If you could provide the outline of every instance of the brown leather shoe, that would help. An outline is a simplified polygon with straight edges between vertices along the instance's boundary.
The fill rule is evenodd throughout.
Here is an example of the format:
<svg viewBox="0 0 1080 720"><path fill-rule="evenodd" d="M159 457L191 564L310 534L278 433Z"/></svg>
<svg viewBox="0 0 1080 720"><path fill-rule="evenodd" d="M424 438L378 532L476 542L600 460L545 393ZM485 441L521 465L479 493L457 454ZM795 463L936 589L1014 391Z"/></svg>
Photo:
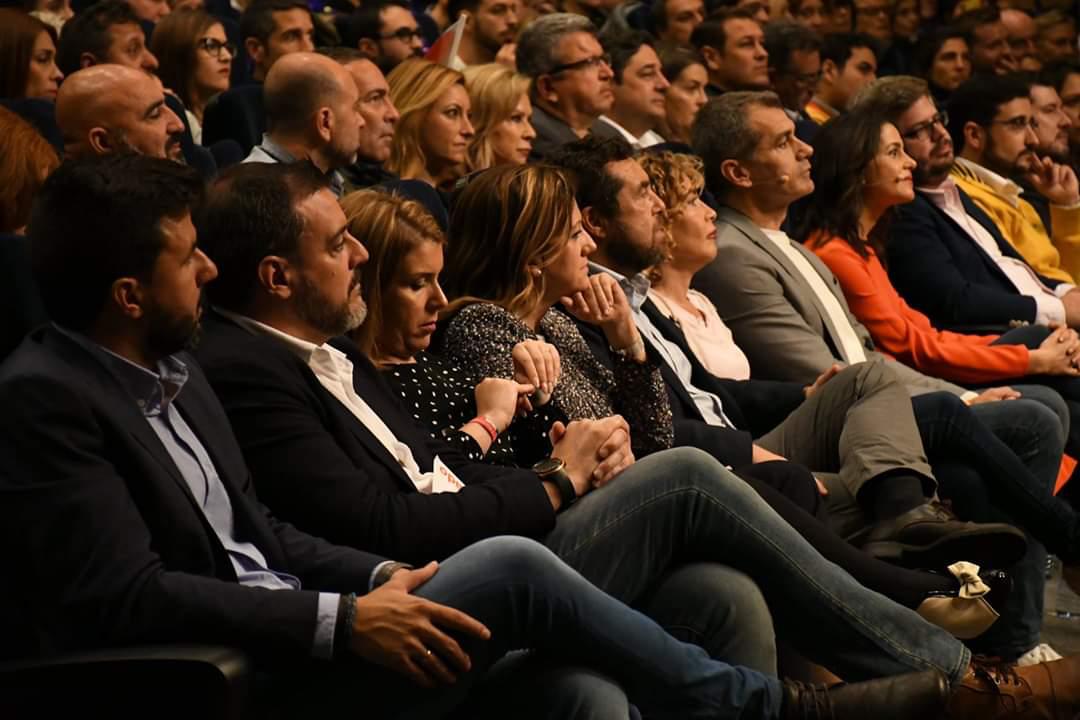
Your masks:
<svg viewBox="0 0 1080 720"><path fill-rule="evenodd" d="M1021 718L1025 720L1075 720L1080 712L1080 656L1072 656L1061 660L1024 667L994 664L982 659L975 659L963 679L954 689L949 704L949 717L956 720L996 720L1000 718Z"/></svg>
<svg viewBox="0 0 1080 720"><path fill-rule="evenodd" d="M941 716L949 697L948 683L945 675L935 669L861 682L835 685L830 687L787 681L783 685L784 698L781 711L781 720L935 720Z"/></svg>

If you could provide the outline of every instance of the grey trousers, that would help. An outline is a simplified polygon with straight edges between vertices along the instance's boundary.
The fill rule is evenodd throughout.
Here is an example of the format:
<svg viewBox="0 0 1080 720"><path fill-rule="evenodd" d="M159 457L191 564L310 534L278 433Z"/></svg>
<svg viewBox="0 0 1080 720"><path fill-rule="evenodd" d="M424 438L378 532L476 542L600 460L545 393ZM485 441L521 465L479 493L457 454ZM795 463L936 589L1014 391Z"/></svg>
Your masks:
<svg viewBox="0 0 1080 720"><path fill-rule="evenodd" d="M923 478L925 496L935 495L936 485L912 410L908 389L884 362L868 361L847 367L827 382L773 430L756 440L757 445L817 472L837 474L839 481L854 498L868 480L889 471L903 471Z"/></svg>

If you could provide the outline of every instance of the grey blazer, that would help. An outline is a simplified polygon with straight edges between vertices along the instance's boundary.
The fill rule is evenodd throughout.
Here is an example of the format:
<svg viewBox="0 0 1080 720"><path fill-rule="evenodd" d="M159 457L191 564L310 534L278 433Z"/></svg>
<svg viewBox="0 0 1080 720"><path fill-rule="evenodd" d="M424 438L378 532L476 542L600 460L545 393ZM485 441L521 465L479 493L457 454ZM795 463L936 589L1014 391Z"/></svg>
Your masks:
<svg viewBox="0 0 1080 720"><path fill-rule="evenodd" d="M811 382L834 362L850 362L843 354L837 328L812 288L790 261L746 215L727 207L721 207L717 219L718 258L695 275L693 286L709 298L733 333L736 342L750 360L753 376L765 379ZM807 258L836 297L866 351L867 359L885 361L904 381L913 395L934 391L945 391L960 395L966 391L953 383L924 375L877 352L867 329L851 314L838 281L828 268L812 253L792 240L793 246Z"/></svg>

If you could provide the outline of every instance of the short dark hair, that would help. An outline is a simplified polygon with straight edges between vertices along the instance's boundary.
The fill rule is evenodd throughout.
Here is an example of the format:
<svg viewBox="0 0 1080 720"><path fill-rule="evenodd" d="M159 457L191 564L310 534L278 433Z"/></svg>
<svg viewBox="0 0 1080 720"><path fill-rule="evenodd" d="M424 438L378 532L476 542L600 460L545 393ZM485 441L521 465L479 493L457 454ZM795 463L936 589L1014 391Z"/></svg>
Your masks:
<svg viewBox="0 0 1080 720"><path fill-rule="evenodd" d="M993 5L979 8L963 13L955 18L952 25L963 33L970 46L974 44L976 30L981 27L1001 21L1000 10Z"/></svg>
<svg viewBox="0 0 1080 720"><path fill-rule="evenodd" d="M580 208L592 208L594 212L606 219L616 218L618 211L618 196L621 186L606 170L607 164L634 158L636 154L631 145L621 137L602 139L589 135L582 139L563 145L551 158L551 163L566 171L575 189L575 196Z"/></svg>
<svg viewBox="0 0 1080 720"><path fill-rule="evenodd" d="M721 166L726 159L746 160L760 141L760 135L751 128L748 117L749 108L757 107L784 109L778 95L770 91L741 91L727 93L713 98L699 111L692 128L692 145L695 152L703 161L706 171L706 186L715 195L720 196L727 188L728 182L722 177Z"/></svg>
<svg viewBox="0 0 1080 720"><path fill-rule="evenodd" d="M690 41L693 46L700 51L703 47L708 46L713 48L720 52L724 51L726 40L725 24L731 19L743 19L756 21L753 10L742 7L723 7L710 14L708 18L692 30Z"/></svg>
<svg viewBox="0 0 1080 720"><path fill-rule="evenodd" d="M111 40L108 31L111 26L126 24L133 24L141 27L140 20L125 0L101 0L78 14L65 24L58 44L56 62L62 73L67 76L81 69L81 57L84 52L94 56L99 62L103 62L108 51Z"/></svg>
<svg viewBox="0 0 1080 720"><path fill-rule="evenodd" d="M950 98L948 106L949 116L949 131L956 152L960 153L964 147L964 127L969 121L981 126L988 127L1003 105L1017 98L1029 99L1030 95L1030 83L1020 75L997 76L977 74L958 87Z"/></svg>
<svg viewBox="0 0 1080 720"><path fill-rule="evenodd" d="M456 21L463 11L476 12L482 0L449 0L447 7L447 15L451 22Z"/></svg>
<svg viewBox="0 0 1080 720"><path fill-rule="evenodd" d="M825 36L822 43L820 53L822 63L829 59L839 68L843 68L851 58L855 49L860 48L868 48L876 58L879 53L878 43L869 35L862 33L833 33Z"/></svg>
<svg viewBox="0 0 1080 720"><path fill-rule="evenodd" d="M256 0L245 9L240 18L239 25L241 39L254 38L264 45L268 42L275 29L273 13L295 9L302 9L310 13L308 5L302 0Z"/></svg>
<svg viewBox="0 0 1080 720"><path fill-rule="evenodd" d="M353 62L361 60L370 60L367 55L352 47L337 45L317 48L315 52L331 59L341 65L346 65Z"/></svg>
<svg viewBox="0 0 1080 720"><path fill-rule="evenodd" d="M652 46L652 37L643 31L613 27L604 30L598 35L598 39L606 53L610 55L611 61L610 65L613 72L614 82L621 84L623 71L630 60L644 45Z"/></svg>
<svg viewBox="0 0 1080 720"><path fill-rule="evenodd" d="M921 38L916 44L912 53L912 74L928 80L935 57L945 43L951 39L960 39L968 43L968 37L966 32L954 26L947 26L935 30Z"/></svg>
<svg viewBox="0 0 1080 720"><path fill-rule="evenodd" d="M765 28L765 45L768 56L769 66L782 73L788 72L791 56L795 51L808 52L820 51L822 47L822 37L813 30L801 24L789 21L775 21L769 23Z"/></svg>
<svg viewBox="0 0 1080 720"><path fill-rule="evenodd" d="M1038 84L1054 87L1059 93L1070 75L1076 74L1080 74L1080 63L1073 61L1061 61L1044 67L1038 74Z"/></svg>
<svg viewBox="0 0 1080 720"><path fill-rule="evenodd" d="M349 16L344 24L343 33L343 44L353 48L357 48L361 39L368 39L378 42L382 31L381 12L389 7L397 6L411 11L409 5L403 0L372 0L369 2L365 2Z"/></svg>
<svg viewBox="0 0 1080 720"><path fill-rule="evenodd" d="M65 161L46 181L37 195L28 226L33 272L46 311L54 321L78 332L87 329L98 318L107 301L112 283L123 276L149 279L162 247L161 220L178 219L197 211L203 196L203 183L197 171L183 164L127 152Z"/></svg>
<svg viewBox="0 0 1080 720"><path fill-rule="evenodd" d="M211 185L207 200L195 219L200 246L219 268L219 278L207 286L207 295L210 301L228 310L244 311L252 300L257 286L256 268L268 254L295 258L305 223L295 208L302 200L329 186L328 178L307 161L287 164L267 163L245 163L232 166L221 173Z"/></svg>

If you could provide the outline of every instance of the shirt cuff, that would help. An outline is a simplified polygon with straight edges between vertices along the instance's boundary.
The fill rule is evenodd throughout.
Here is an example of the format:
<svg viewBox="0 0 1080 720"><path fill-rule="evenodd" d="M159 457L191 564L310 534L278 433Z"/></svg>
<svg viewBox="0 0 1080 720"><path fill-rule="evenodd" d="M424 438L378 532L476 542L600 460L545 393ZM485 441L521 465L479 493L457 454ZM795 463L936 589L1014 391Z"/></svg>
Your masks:
<svg viewBox="0 0 1080 720"><path fill-rule="evenodd" d="M1055 287L1054 290L1055 295L1059 298L1061 298L1067 293L1076 287L1074 284L1062 282Z"/></svg>
<svg viewBox="0 0 1080 720"><path fill-rule="evenodd" d="M971 391L966 391L960 395L960 399L967 405L971 405L972 401L980 395L978 393Z"/></svg>
<svg viewBox="0 0 1080 720"><path fill-rule="evenodd" d="M317 620L312 652L314 658L324 660L331 660L334 655L334 635L340 601L340 595L335 593L319 593L317 609Z"/></svg>
<svg viewBox="0 0 1080 720"><path fill-rule="evenodd" d="M1044 325L1056 324L1059 325L1065 325L1066 321L1066 315L1063 301L1057 297L1049 297L1044 294L1034 296L1037 305L1036 312L1036 323Z"/></svg>

